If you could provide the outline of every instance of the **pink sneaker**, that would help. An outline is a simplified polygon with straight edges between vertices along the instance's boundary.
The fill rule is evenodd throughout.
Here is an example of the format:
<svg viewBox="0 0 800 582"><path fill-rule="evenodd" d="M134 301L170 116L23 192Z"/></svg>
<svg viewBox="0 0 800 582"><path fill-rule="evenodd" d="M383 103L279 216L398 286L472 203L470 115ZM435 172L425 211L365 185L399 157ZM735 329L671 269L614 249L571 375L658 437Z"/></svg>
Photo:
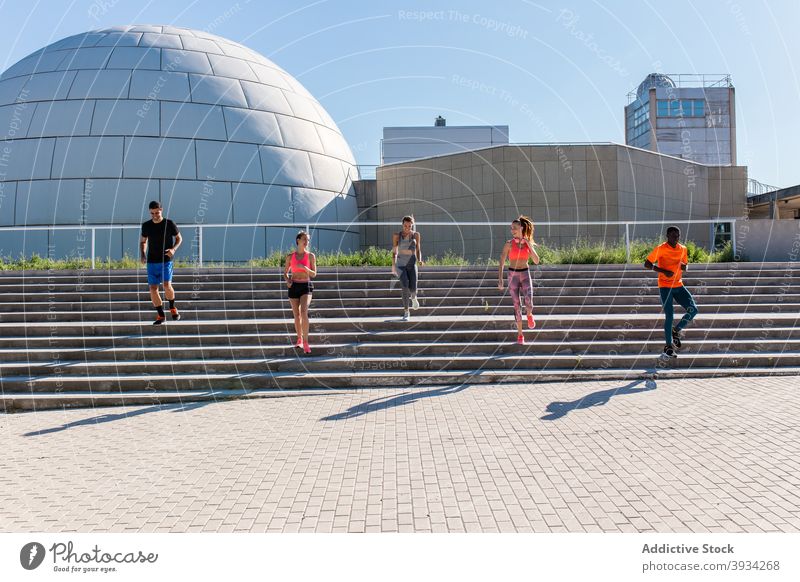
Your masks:
<svg viewBox="0 0 800 582"><path fill-rule="evenodd" d="M522 345L526 342L524 342L524 337L521 333L517 338L517 344Z"/></svg>
<svg viewBox="0 0 800 582"><path fill-rule="evenodd" d="M300 337L298 337L296 342L295 347L298 349L303 349L303 339Z"/></svg>
<svg viewBox="0 0 800 582"><path fill-rule="evenodd" d="M527 317L528 328L533 330L536 326L536 324L533 318L533 314L528 314Z"/></svg>
<svg viewBox="0 0 800 582"><path fill-rule="evenodd" d="M304 353L308 355L309 354L311 354L311 349L309 343L304 341L302 345Z"/></svg>

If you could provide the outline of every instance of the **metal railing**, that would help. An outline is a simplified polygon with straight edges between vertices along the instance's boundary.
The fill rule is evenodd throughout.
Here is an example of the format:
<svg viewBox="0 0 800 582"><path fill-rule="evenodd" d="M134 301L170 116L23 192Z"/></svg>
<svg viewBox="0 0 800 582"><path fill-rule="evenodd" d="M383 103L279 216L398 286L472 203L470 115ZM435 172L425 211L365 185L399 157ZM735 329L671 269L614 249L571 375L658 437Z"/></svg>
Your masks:
<svg viewBox="0 0 800 582"><path fill-rule="evenodd" d="M716 234L716 225L725 224L730 225L730 235L733 254L736 255L736 218L721 217L713 219L676 219L656 221L563 221L535 222L537 229L553 226L624 226L624 239L626 250L626 261L630 261L631 253L631 226L646 225L668 225L709 224L710 243L713 247ZM332 229L344 232L364 226L385 226L398 227L398 221L354 221L350 222L255 223L209 223L199 224L195 223L184 225L184 229L196 229L197 233L196 241L198 266L203 266L203 230L213 228L231 229L236 228L301 228L310 233L312 229ZM76 230L81 233L89 232L92 270L96 267L96 243L98 230L110 230L141 229L141 224L69 225L0 226L0 232L15 232L63 230ZM415 221L417 227L439 226L454 227L483 226L508 226L510 221L465 222Z"/></svg>
<svg viewBox="0 0 800 582"><path fill-rule="evenodd" d="M748 178L746 196L749 198L780 190L781 188L764 183L752 178Z"/></svg>

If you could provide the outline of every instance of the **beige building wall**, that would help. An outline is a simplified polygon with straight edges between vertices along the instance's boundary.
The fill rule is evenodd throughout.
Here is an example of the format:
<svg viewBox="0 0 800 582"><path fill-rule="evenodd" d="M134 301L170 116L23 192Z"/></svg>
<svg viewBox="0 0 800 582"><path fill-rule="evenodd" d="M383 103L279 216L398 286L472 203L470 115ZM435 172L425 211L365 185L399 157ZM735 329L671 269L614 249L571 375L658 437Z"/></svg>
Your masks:
<svg viewBox="0 0 800 582"><path fill-rule="evenodd" d="M635 220L675 221L680 226L680 219L703 219L720 215L711 209L744 210L746 168L712 168L651 152L614 144L505 146L378 167L375 196L360 201L361 216L381 221L397 221L397 228L368 227L362 240L365 245L390 246L392 231L398 230L402 216L413 213L418 222L446 222L446 226L420 226L425 254L441 255L448 251L474 259L498 256L509 234L509 227L470 226L463 223L500 221L509 223L520 214L531 216L535 223ZM615 243L624 238L624 227L615 225L573 226L540 224L536 230L536 241L551 246L569 246L577 239ZM681 226L698 243L709 244L710 226ZM664 226L631 229L633 238L660 237Z"/></svg>

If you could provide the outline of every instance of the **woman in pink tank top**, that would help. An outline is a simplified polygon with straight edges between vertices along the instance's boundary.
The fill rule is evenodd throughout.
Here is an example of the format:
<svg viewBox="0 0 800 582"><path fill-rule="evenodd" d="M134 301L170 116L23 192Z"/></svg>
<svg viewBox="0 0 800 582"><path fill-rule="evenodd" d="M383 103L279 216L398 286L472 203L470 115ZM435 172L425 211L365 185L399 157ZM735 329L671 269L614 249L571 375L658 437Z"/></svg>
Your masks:
<svg viewBox="0 0 800 582"><path fill-rule="evenodd" d="M521 216L511 222L511 232L512 238L505 243L500 257L498 279L498 289L504 291L503 273L506 260L509 260L508 275L508 286L512 298L517 329L517 344L524 344L522 325L521 303L524 303L527 313L527 322L530 329L536 328L532 312L532 283L528 265L530 260L535 264L539 264L540 260L535 248L536 244L533 240L534 226L530 218L526 216Z"/></svg>
<svg viewBox="0 0 800 582"><path fill-rule="evenodd" d="M297 336L296 347L303 350L306 355L311 353L309 342L309 308L312 296L313 288L312 278L316 276L316 261L314 253L309 252L310 236L304 231L300 231L296 237L297 250L286 257L284 277L287 282L289 298L293 312L295 329Z"/></svg>

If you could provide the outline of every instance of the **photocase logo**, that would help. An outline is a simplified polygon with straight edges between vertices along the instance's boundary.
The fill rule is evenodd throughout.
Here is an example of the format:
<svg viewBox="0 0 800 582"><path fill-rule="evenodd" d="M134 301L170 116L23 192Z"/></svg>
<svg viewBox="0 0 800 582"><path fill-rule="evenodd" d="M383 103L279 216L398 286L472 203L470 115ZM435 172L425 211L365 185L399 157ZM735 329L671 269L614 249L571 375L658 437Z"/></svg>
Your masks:
<svg viewBox="0 0 800 582"><path fill-rule="evenodd" d="M30 542L23 546L20 553L20 562L23 568L27 570L33 570L41 565L45 557L45 549L43 545L37 542Z"/></svg>

